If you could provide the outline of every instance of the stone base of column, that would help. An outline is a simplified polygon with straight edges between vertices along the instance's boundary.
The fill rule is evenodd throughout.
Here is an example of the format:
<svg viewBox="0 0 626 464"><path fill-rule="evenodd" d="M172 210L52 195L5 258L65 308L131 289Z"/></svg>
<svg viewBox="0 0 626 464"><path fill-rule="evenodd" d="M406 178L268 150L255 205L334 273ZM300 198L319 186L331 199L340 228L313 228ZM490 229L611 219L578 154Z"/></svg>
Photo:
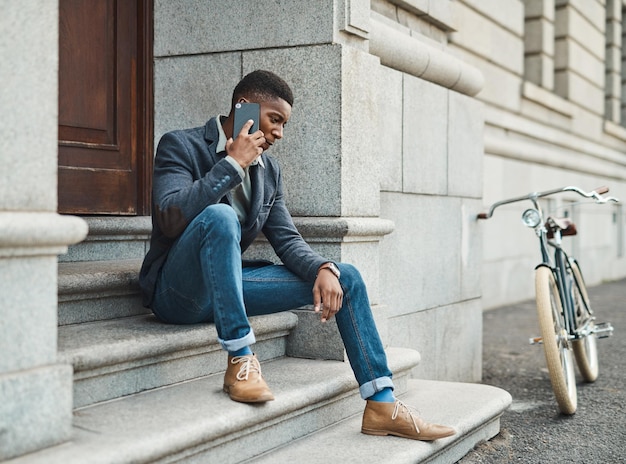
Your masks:
<svg viewBox="0 0 626 464"><path fill-rule="evenodd" d="M8 459L67 441L71 437L72 419L72 366L58 364L9 373L0 374L0 390L2 398L0 402L0 461Z"/></svg>
<svg viewBox="0 0 626 464"><path fill-rule="evenodd" d="M57 364L57 255L66 252L68 246L81 240L87 235L87 225L82 219L49 212L0 212L0 333L0 429L0 461L61 443L70 438L72 423L72 406L73 374L71 365Z"/></svg>

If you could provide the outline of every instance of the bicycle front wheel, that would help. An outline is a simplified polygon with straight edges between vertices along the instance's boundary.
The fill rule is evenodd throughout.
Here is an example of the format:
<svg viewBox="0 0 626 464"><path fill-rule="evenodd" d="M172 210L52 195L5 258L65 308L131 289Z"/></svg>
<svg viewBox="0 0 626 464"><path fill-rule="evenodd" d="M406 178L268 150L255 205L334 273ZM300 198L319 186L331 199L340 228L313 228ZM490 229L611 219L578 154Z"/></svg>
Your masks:
<svg viewBox="0 0 626 464"><path fill-rule="evenodd" d="M590 311L589 299L586 287L579 266L575 261L571 261L570 266L574 280L572 288L575 310L576 327L579 329L585 328L585 332L591 332L572 342L573 352L581 375L586 382L593 382L598 378L599 368L597 346L597 336L593 333L594 325Z"/></svg>
<svg viewBox="0 0 626 464"><path fill-rule="evenodd" d="M577 396L574 366L572 355L571 345L568 340L568 334L565 326L562 305L555 279L551 269L542 265L536 270L535 281L537 310L544 351L551 383L557 402L559 411L564 414L574 414L577 407Z"/></svg>

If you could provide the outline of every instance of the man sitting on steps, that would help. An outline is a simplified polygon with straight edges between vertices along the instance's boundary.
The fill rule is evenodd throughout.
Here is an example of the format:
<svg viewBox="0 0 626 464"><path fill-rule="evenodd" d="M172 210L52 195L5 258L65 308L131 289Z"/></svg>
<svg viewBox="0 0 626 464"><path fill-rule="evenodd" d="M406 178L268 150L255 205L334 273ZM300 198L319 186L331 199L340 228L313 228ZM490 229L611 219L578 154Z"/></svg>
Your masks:
<svg viewBox="0 0 626 464"><path fill-rule="evenodd" d="M278 163L265 152L282 137L285 125L291 115L293 96L289 85L270 71L254 71L244 77L234 89L229 116L213 117L202 127L166 133L160 141L155 159L153 183L153 226L150 249L141 268L140 281L145 303L159 319L172 324L215 323L220 343L228 353L228 364L224 380L224 389L234 401L253 403L272 401L274 397L262 375L260 364L250 348L256 339L247 317L294 309L312 303L323 324L334 316L363 399L367 400L362 423L362 433L376 435L392 435L421 440L432 440L453 435L455 429L425 422L394 396L392 377L372 314L365 285L357 269L351 265L331 262L313 251L298 232L286 207ZM283 264L242 261L242 254L262 231ZM238 134L233 134L234 106L246 102L260 103L259 131L248 134L253 122L249 120Z"/></svg>

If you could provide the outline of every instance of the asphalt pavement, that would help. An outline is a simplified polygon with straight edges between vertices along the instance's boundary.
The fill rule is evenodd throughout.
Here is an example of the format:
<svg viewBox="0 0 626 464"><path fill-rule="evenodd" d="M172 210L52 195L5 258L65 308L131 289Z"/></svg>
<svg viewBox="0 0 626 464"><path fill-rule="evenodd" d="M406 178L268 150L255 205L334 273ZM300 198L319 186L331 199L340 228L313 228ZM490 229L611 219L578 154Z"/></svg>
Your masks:
<svg viewBox="0 0 626 464"><path fill-rule="evenodd" d="M528 339L539 334L534 300L484 312L483 343L483 383L499 387L509 392L513 398L512 406L501 417L501 433L488 442L479 445L461 460L458 464L498 463L601 463L605 464L626 463L626 279L588 288L592 306L595 310L598 322L610 321L615 328L613 337L598 340L600 377L593 383L584 383L577 371L578 409L574 415L566 416L559 414L550 383L542 346L529 344Z"/></svg>

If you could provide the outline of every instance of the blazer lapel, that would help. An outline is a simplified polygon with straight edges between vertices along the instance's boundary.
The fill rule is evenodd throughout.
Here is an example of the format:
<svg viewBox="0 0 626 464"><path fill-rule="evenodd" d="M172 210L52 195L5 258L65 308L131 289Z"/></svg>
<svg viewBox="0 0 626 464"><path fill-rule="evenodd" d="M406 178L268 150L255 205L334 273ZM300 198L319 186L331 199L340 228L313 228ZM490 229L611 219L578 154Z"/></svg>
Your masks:
<svg viewBox="0 0 626 464"><path fill-rule="evenodd" d="M208 153L214 166L221 158L217 153L217 147L219 140L219 132L217 126L216 118L215 117L206 122L205 129L205 135L204 135L207 145Z"/></svg>

